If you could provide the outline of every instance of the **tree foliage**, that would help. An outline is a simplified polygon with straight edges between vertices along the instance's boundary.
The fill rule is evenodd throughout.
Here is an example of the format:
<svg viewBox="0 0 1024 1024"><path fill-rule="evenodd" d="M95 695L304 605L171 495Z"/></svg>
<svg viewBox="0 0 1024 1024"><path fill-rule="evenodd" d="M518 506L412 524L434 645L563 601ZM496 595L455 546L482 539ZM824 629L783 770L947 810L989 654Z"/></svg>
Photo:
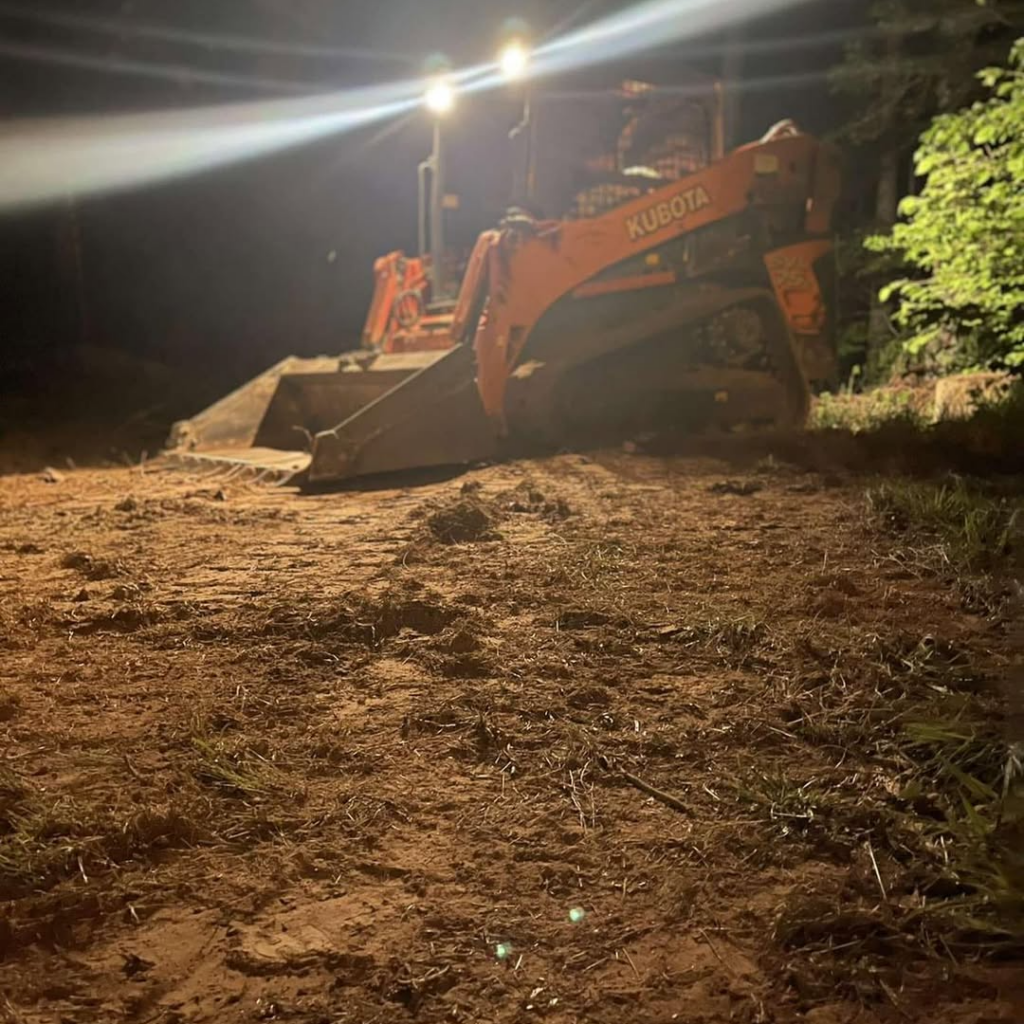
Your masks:
<svg viewBox="0 0 1024 1024"><path fill-rule="evenodd" d="M856 110L841 132L844 138L859 146L917 126L919 131L936 112L953 110L968 100L976 86L974 72L1006 53L1000 31L1020 18L1021 3L1006 0L876 0L868 8L872 31L847 46L844 62L830 75L834 90L856 100Z"/></svg>
<svg viewBox="0 0 1024 1024"><path fill-rule="evenodd" d="M902 347L899 326L893 322L893 304L879 301L881 287L909 272L897 251L871 252L862 244L866 235L890 231L898 219L899 199L911 186L912 152L932 117L958 109L986 94L976 75L981 68L999 62L1024 23L1023 0L873 0L867 9L867 26L846 49L844 59L831 73L832 90L847 101L847 117L836 134L847 150L849 173L840 252L842 306L836 311L844 365L862 366L867 380L883 379L900 361Z"/></svg>
<svg viewBox="0 0 1024 1024"><path fill-rule="evenodd" d="M831 74L832 89L854 101L855 109L839 134L844 140L858 146L904 137L917 135L935 113L956 109L973 98L977 88L975 72L1005 55L1005 33L1014 25L1020 26L1024 5L1018 0L874 0L868 11L872 30L846 47L845 59Z"/></svg>
<svg viewBox="0 0 1024 1024"><path fill-rule="evenodd" d="M990 95L957 112L938 115L923 135L915 157L915 170L926 181L920 195L904 199L901 205L902 220L889 235L873 236L867 243L872 251L899 255L911 270L882 291L882 299L897 298L896 324L909 333L908 348L914 353L937 341L952 349L953 365L1000 364L1024 368L1024 38L1013 46L1008 67L986 69L979 76Z"/></svg>

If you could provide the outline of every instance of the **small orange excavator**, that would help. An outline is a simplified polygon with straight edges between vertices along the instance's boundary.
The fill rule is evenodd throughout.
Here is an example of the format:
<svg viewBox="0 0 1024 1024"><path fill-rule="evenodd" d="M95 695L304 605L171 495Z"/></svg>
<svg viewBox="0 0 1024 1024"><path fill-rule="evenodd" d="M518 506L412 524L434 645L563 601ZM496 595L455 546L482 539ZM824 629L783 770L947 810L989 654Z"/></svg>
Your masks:
<svg viewBox="0 0 1024 1024"><path fill-rule="evenodd" d="M378 260L361 352L318 358L289 357L192 419L175 425L168 454L187 462L234 467L268 478L318 485L377 473L497 458L542 446L591 443L658 426L750 423L801 424L813 387L834 377L832 219L841 181L836 151L785 121L756 141L724 154L721 91L713 82L701 90L667 90L631 81L614 93L614 117L582 118L574 113L540 119L531 133L528 202L511 209L499 227L481 233L469 256L454 300L432 294L432 258L393 253Z"/></svg>

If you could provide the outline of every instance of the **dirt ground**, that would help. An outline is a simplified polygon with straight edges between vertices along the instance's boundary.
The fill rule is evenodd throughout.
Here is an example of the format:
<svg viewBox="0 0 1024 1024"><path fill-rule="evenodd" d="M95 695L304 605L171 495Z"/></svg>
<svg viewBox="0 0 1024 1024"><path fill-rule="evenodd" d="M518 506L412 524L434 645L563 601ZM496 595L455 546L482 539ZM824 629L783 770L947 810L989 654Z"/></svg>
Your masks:
<svg viewBox="0 0 1024 1024"><path fill-rule="evenodd" d="M978 960L950 938L935 956L907 930L931 906L918 875L919 847L896 830L894 779L903 769L872 743L889 728L894 693L995 679L1011 657L1001 619L900 559L865 515L863 484L801 471L769 459L742 469L706 458L659 457L616 451L512 463L416 486L315 495L181 475L159 467L72 471L50 484L35 475L0 477L0 1022L11 1022L491 1022L794 1022L841 1024L910 1021L964 1024L1024 1020L1024 975L1020 963ZM838 695L860 709L864 743L849 745L823 724Z"/></svg>

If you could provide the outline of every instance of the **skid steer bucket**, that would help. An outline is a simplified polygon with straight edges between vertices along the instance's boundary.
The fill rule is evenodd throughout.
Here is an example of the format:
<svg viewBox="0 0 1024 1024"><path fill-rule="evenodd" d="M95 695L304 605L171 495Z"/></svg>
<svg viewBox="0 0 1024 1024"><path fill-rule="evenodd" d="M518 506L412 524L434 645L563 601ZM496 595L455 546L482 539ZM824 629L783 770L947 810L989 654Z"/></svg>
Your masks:
<svg viewBox="0 0 1024 1024"><path fill-rule="evenodd" d="M427 364L334 428L316 434L307 479L313 485L351 478L410 469L456 465L496 457L499 445L493 426L485 416L476 387L474 353L470 345L459 345L443 353L420 353L420 358L431 357Z"/></svg>
<svg viewBox="0 0 1024 1024"><path fill-rule="evenodd" d="M176 423L168 443L168 457L194 467L234 473L245 473L282 482L303 480L313 463L317 435L335 430L402 383L439 360L445 353L426 352L382 355L304 358L289 357L189 420Z"/></svg>

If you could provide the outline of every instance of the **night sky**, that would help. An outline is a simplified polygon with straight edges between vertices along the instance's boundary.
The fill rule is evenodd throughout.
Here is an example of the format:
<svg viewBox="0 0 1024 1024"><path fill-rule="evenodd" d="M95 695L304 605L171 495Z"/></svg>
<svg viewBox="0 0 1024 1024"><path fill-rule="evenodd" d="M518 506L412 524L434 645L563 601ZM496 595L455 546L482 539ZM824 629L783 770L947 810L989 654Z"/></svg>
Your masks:
<svg viewBox="0 0 1024 1024"><path fill-rule="evenodd" d="M417 113L396 124L378 126L268 158L134 191L0 217L0 267L5 285L0 321L0 369L9 375L73 345L101 346L226 382L239 381L285 354L335 352L355 345L370 292L372 259L396 247L415 247L415 167L429 150L429 120ZM580 24L625 3L541 0L511 5L494 0L131 0L124 2L25 0L25 8L113 19L125 26L125 34L104 34L10 17L0 4L0 43L144 62L252 80L229 84L109 74L0 57L0 115L6 118L167 108L279 96L272 81L317 91L417 75L425 58L442 51L458 66L492 58L507 18L522 17L539 36L574 17ZM841 34L863 24L865 0L803 0L782 14L745 26L745 36L758 44L746 57L741 135L752 139L779 118L790 115L811 131L828 132L838 116L822 75L841 55ZM449 124L450 188L464 198L455 233L468 239L499 217L508 194L507 134L519 111L514 95L497 93L466 98ZM195 32L351 49L357 53L329 58L234 51L135 36L131 25L160 25ZM626 69L634 78L677 65L708 73L721 71L722 38L689 42L683 49L630 59ZM809 37L825 37L813 47L791 45ZM608 68L608 86L618 72Z"/></svg>

